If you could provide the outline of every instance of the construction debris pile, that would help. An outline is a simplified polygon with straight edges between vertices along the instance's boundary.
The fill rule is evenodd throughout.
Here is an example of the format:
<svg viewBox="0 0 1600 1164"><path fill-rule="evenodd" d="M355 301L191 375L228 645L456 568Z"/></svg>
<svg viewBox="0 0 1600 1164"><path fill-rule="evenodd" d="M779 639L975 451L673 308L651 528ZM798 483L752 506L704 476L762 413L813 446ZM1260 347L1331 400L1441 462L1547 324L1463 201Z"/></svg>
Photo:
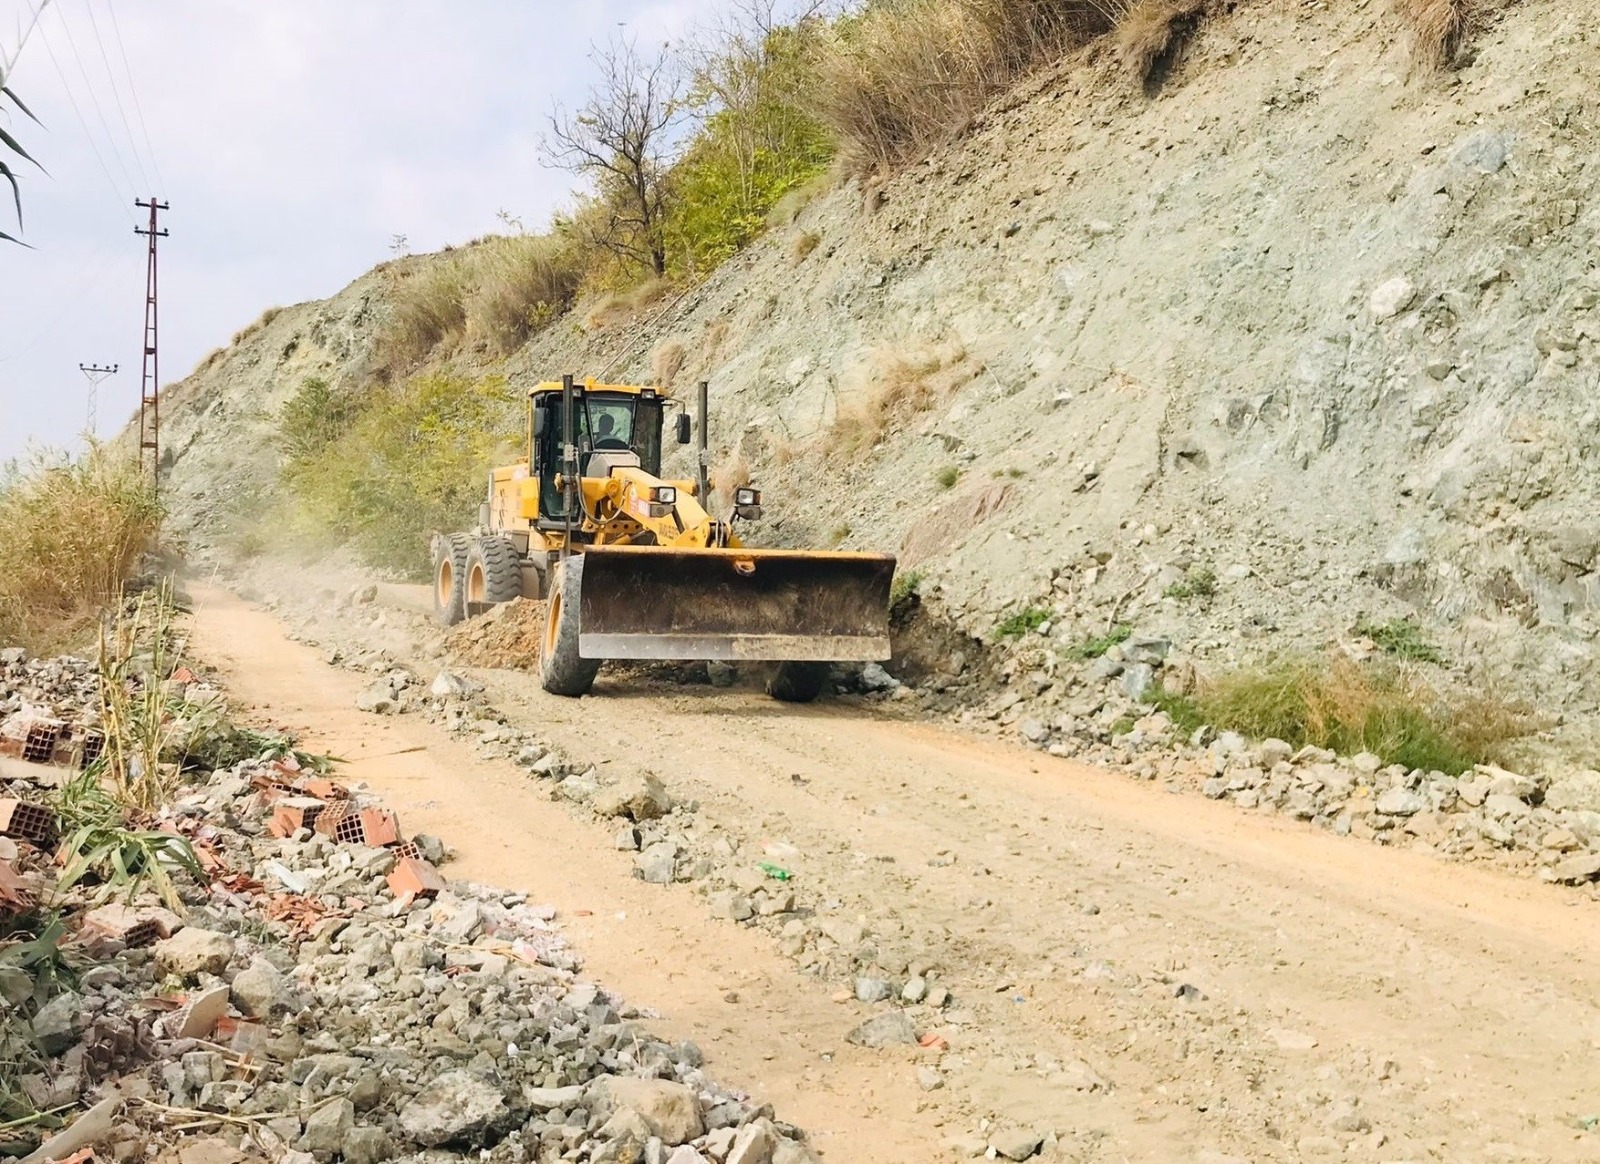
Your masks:
<svg viewBox="0 0 1600 1164"><path fill-rule="evenodd" d="M579 978L579 961L563 943L554 913L516 894L445 879L438 868L448 852L435 837L406 838L395 815L362 791L330 780L309 757L289 751L206 773L152 816L129 824L188 844L195 862L169 870L180 899L164 901L148 876L89 878L63 889L56 802L84 778L65 766L18 759L0 774L0 1051L9 1066L0 1089L0 1158L309 1164L453 1160L801 1164L815 1159L797 1130L704 1077L694 1045L662 1043L641 1029L641 1013ZM11 653L1 674L0 707L89 715L93 698L88 666L67 661L28 663Z"/></svg>

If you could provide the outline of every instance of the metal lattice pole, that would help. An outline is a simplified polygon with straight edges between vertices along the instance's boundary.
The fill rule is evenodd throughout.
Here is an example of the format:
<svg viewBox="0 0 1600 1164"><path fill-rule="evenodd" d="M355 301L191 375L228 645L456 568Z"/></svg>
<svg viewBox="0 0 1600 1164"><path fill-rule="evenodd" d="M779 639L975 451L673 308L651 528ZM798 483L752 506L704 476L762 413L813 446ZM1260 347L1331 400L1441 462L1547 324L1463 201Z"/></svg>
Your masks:
<svg viewBox="0 0 1600 1164"><path fill-rule="evenodd" d="M159 238L168 236L168 231L158 226L158 213L169 209L169 204L152 197L149 201L135 200L135 206L149 210L148 228L135 227L135 233L148 237L147 281L141 383L140 435L140 455L142 463L146 449L150 454L150 471L153 484L159 486L160 451L159 446L159 399L157 243Z"/></svg>
<svg viewBox="0 0 1600 1164"><path fill-rule="evenodd" d="M110 375L117 373L119 366L115 364L108 366L79 363L79 368L85 375L89 382L87 406L87 434L92 440L97 432L97 406L98 388L101 382Z"/></svg>

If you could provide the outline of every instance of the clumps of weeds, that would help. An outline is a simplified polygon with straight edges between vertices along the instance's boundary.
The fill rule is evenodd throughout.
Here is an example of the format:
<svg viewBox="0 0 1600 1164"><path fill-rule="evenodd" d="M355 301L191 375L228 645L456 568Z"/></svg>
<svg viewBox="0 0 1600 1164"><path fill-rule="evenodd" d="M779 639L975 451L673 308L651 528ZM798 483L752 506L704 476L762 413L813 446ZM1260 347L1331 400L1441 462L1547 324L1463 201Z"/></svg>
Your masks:
<svg viewBox="0 0 1600 1164"><path fill-rule="evenodd" d="M853 531L848 523L841 523L830 530L827 536L827 541L829 548L835 548L844 543Z"/></svg>
<svg viewBox="0 0 1600 1164"><path fill-rule="evenodd" d="M867 380L850 386L851 399L842 403L828 433L827 447L861 455L915 415L932 408L939 398L939 374L963 362L968 357L965 347L958 342L908 349L888 347L877 350L869 361Z"/></svg>
<svg viewBox="0 0 1600 1164"><path fill-rule="evenodd" d="M1445 69L1455 62L1466 40L1480 19L1484 0L1396 0L1400 14L1412 30L1412 49L1415 59L1425 67L1433 69Z"/></svg>
<svg viewBox="0 0 1600 1164"><path fill-rule="evenodd" d="M790 249L790 262L792 266L798 266L815 251L821 240L821 235L813 231L806 231L797 235L794 239Z"/></svg>
<svg viewBox="0 0 1600 1164"><path fill-rule="evenodd" d="M997 625L993 635L998 639L1016 638L1035 632L1053 617L1053 611L1042 607L1029 607L1006 618Z"/></svg>
<svg viewBox="0 0 1600 1164"><path fill-rule="evenodd" d="M943 489L950 489L956 484L960 476L960 469L952 464L940 468L934 475L935 482Z"/></svg>
<svg viewBox="0 0 1600 1164"><path fill-rule="evenodd" d="M890 609L898 607L919 593L925 575L920 571L912 570L910 571L897 571L892 582L890 594Z"/></svg>
<svg viewBox="0 0 1600 1164"><path fill-rule="evenodd" d="M1397 618L1384 623L1375 623L1364 618L1356 624L1356 633L1368 639L1384 654L1403 661L1443 664L1445 659L1440 648L1427 637L1420 625L1408 618Z"/></svg>
<svg viewBox="0 0 1600 1164"><path fill-rule="evenodd" d="M1183 579L1171 585L1163 592L1163 596L1181 601L1196 599L1209 599L1218 593L1218 577L1215 571L1208 567L1193 567L1187 571Z"/></svg>
<svg viewBox="0 0 1600 1164"><path fill-rule="evenodd" d="M1084 639L1069 649L1068 658L1078 661L1089 661L1103 657L1112 647L1120 645L1131 637L1132 628L1125 624L1117 624L1109 629L1105 634Z"/></svg>
<svg viewBox="0 0 1600 1164"><path fill-rule="evenodd" d="M1148 701L1169 714L1178 727L1190 731L1205 724L1256 739L1279 738L1298 748L1309 745L1345 754L1371 752L1387 763L1457 775L1478 764L1504 762L1508 747L1538 730L1541 722L1531 709L1493 695L1442 693L1411 671L1390 661L1359 663L1343 655L1328 657L1287 657L1199 679L1193 693L1179 694L1154 689Z"/></svg>
<svg viewBox="0 0 1600 1164"><path fill-rule="evenodd" d="M1120 18L1116 35L1119 56L1130 78L1141 85L1149 85L1168 67L1211 8L1213 0L1136 0Z"/></svg>

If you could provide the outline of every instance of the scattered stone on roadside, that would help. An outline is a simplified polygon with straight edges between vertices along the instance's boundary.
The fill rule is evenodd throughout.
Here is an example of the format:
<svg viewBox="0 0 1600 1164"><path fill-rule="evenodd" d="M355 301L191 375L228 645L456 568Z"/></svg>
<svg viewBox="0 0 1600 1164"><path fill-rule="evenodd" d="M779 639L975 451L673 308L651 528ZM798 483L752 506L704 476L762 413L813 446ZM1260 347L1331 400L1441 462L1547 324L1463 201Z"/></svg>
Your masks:
<svg viewBox="0 0 1600 1164"><path fill-rule="evenodd" d="M910 1019L903 1011L893 1010L869 1018L847 1034L847 1041L855 1045L877 1049L894 1045L915 1045L917 1038L915 1029Z"/></svg>
<svg viewBox="0 0 1600 1164"><path fill-rule="evenodd" d="M1001 1127L993 1130L988 1134L988 1148L995 1152L998 1157L1012 1161L1023 1161L1031 1158L1039 1151L1045 1137L1036 1131L1017 1127Z"/></svg>
<svg viewBox="0 0 1600 1164"><path fill-rule="evenodd" d="M399 1125L410 1139L426 1147L449 1145L480 1147L492 1142L514 1120L514 1114L508 1106L502 1089L479 1074L468 1070L451 1070L439 1076L405 1105L399 1114Z"/></svg>
<svg viewBox="0 0 1600 1164"><path fill-rule="evenodd" d="M652 773L644 772L624 776L612 785L600 789L590 800L595 812L604 817L626 817L637 823L657 819L672 811L673 800L659 780Z"/></svg>
<svg viewBox="0 0 1600 1164"><path fill-rule="evenodd" d="M235 941L228 935L190 925L154 946L154 953L157 963L172 973L186 977L204 973L219 975L225 970L234 953Z"/></svg>

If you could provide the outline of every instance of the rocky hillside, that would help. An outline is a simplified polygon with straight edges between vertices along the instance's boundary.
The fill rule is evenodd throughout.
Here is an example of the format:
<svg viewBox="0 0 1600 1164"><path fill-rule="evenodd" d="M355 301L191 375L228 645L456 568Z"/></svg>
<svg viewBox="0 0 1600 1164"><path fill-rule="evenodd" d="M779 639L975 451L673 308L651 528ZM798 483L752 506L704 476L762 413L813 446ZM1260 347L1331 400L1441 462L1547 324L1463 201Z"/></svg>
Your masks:
<svg viewBox="0 0 1600 1164"><path fill-rule="evenodd" d="M1581 721L1595 710L1600 468L1589 448L1600 428L1597 97L1579 78L1600 75L1600 30L1573 0L1531 0L1503 14L1460 72L1421 76L1369 6L1248 5L1205 26L1156 92L1133 93L1108 52L1095 48L1026 83L924 163L887 181L837 188L653 318L579 309L503 363L515 383L568 372L645 378L678 364L676 386L711 379L720 452L747 460L767 491L769 541L898 550L933 608L976 637L1024 607L1051 611L1026 665L1063 666L1069 645L1118 621L1172 639L1182 654L1212 665L1335 640L1356 645L1361 621L1419 618L1460 678L1512 687ZM359 384L399 266L369 274L330 300L284 309L169 390L170 472L181 520L199 542L218 537L274 480L273 414L310 373Z"/></svg>

